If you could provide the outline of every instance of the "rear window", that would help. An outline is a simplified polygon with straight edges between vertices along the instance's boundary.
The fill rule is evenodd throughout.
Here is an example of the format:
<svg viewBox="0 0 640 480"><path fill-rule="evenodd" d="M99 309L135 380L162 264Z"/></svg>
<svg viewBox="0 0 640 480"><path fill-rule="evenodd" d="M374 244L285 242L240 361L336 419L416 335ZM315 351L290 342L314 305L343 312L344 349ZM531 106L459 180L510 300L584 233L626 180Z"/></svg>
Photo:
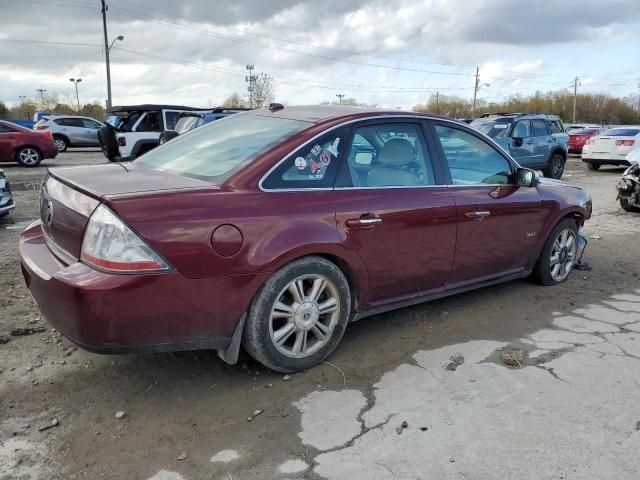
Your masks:
<svg viewBox="0 0 640 480"><path fill-rule="evenodd" d="M611 129L604 132L604 135L609 136L633 136L638 135L639 132L640 134L640 128L614 128L616 129Z"/></svg>
<svg viewBox="0 0 640 480"><path fill-rule="evenodd" d="M133 162L135 166L152 168L156 170L165 171L218 184L224 181L244 165L281 142L310 126L307 122L253 115L235 115L208 124L185 134L152 150Z"/></svg>
<svg viewBox="0 0 640 480"><path fill-rule="evenodd" d="M596 132L596 129L588 128L584 128L586 129L574 130L571 131L571 135L590 135Z"/></svg>

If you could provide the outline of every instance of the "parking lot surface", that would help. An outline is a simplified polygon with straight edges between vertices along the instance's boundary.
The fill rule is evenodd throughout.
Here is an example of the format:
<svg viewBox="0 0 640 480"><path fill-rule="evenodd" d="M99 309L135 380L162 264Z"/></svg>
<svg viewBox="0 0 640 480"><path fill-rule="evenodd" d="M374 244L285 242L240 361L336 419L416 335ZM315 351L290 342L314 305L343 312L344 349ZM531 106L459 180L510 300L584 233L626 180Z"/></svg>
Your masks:
<svg viewBox="0 0 640 480"><path fill-rule="evenodd" d="M573 272L568 281L556 287L541 287L523 280L499 285L362 320L349 326L340 347L323 365L286 377L269 371L244 355L235 367L223 363L214 352L117 356L99 356L76 349L42 320L24 287L17 255L19 233L38 213L36 189L16 190L17 211L0 224L0 272L3 289L0 299L0 335L8 335L9 343L0 344L0 479L134 479L175 480L216 479L571 479L640 478L640 308L640 251L637 247L640 215L622 211L615 200L614 186L623 169L588 170L574 157L569 160L563 180L587 189L593 197L594 214L585 229L590 240L585 256L593 270ZM100 151L66 152L33 171L2 164L12 182L37 185L48 166L105 163ZM23 336L9 336L12 329L44 326L46 330Z"/></svg>

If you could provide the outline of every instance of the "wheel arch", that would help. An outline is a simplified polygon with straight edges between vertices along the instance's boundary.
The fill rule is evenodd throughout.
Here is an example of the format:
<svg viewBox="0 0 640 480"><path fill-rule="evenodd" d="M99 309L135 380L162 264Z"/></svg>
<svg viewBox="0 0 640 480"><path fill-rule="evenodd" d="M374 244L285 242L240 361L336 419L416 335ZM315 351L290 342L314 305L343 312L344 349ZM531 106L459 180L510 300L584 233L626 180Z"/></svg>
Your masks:
<svg viewBox="0 0 640 480"><path fill-rule="evenodd" d="M67 142L67 146L71 146L71 143L69 138L65 134L59 133L53 133L52 135L54 139L57 138L61 138Z"/></svg>
<svg viewBox="0 0 640 480"><path fill-rule="evenodd" d="M565 162L567 158L567 152L563 149L559 147L555 147L552 151L551 154L550 159L555 155L557 154L561 156Z"/></svg>

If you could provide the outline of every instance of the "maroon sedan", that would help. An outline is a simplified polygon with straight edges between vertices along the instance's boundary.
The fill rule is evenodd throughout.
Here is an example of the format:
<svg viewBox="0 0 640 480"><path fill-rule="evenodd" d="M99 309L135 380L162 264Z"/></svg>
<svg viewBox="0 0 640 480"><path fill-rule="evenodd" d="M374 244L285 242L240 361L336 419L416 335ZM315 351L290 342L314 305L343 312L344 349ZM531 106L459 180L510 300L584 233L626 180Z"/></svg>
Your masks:
<svg viewBox="0 0 640 480"><path fill-rule="evenodd" d="M430 115L338 107L274 107L237 114L189 132L129 163L51 169L41 191L41 218L24 231L19 245L25 282L46 319L74 342L91 351L107 353L215 348L224 360L235 363L241 343L254 358L275 371L290 372L315 365L335 350L350 320L500 282L531 276L545 286L565 281L586 243L578 230L591 215L591 197L581 189L548 179L520 166L490 139L457 121Z"/></svg>
<svg viewBox="0 0 640 480"><path fill-rule="evenodd" d="M574 130L570 132L569 137L568 149L570 153L574 153L578 154L582 153L583 148L587 141L591 138L601 133L603 129L596 127L589 127L578 130Z"/></svg>
<svg viewBox="0 0 640 480"><path fill-rule="evenodd" d="M10 122L0 121L0 162L16 162L25 167L37 167L43 159L54 158L58 152L50 132L36 132Z"/></svg>

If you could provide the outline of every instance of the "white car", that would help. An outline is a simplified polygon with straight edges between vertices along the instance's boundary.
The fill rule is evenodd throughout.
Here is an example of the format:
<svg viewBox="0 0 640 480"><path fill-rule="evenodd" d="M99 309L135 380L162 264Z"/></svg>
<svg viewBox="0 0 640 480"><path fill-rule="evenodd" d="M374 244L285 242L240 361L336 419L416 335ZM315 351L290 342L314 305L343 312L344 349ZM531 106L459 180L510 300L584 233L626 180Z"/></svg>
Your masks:
<svg viewBox="0 0 640 480"><path fill-rule="evenodd" d="M593 137L586 142L583 148L582 155L582 162L586 163L589 170L598 170L601 165L630 165L629 154L640 147L640 126L628 126L626 127L618 127L610 129L599 135Z"/></svg>

